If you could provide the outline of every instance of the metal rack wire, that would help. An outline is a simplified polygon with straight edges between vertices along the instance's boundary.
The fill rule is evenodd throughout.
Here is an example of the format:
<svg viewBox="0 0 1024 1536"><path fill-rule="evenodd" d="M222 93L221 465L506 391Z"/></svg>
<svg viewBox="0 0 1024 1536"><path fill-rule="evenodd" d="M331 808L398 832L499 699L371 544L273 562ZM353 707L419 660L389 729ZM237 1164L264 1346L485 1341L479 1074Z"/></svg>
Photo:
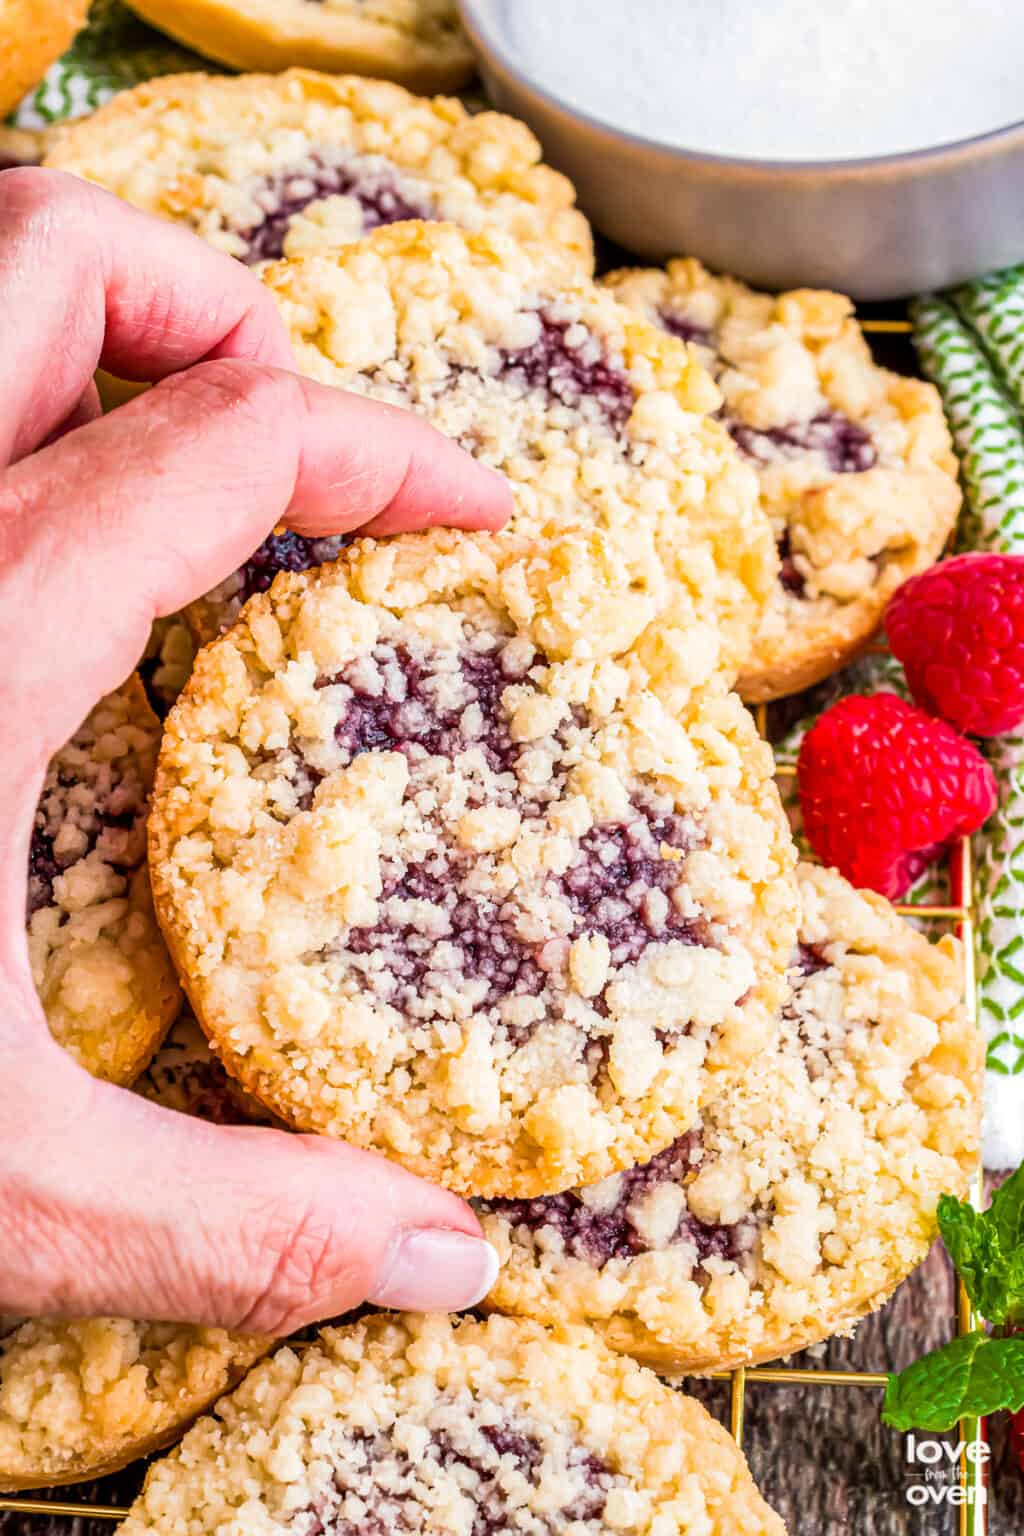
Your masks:
<svg viewBox="0 0 1024 1536"><path fill-rule="evenodd" d="M743 1447L748 1389L758 1391L776 1386L799 1386L808 1391L827 1386L882 1393L888 1378L885 1372L753 1366L711 1373L711 1379L730 1382L729 1427L738 1444ZM971 840L963 839L950 862L951 901L949 905L900 905L895 908L903 916L953 923L964 945L964 1002L970 1018L977 1022L975 983L975 928ZM968 1448L986 1443L984 1420L962 1421L960 1436L964 1446L959 1465L959 1484L963 1501L958 1508L959 1536L985 1536L987 1523L985 1468L981 1457L969 1458ZM18 1513L119 1522L128 1511L122 1507L72 1500L60 1501L0 1497L0 1513ZM961 1284L955 1321L957 1334L967 1333L979 1323ZM863 320L862 327L868 333L908 335L912 326L905 320ZM972 1189L972 1199L980 1206L983 1197L980 1167ZM766 705L756 708L757 723L762 736L766 736ZM792 764L776 763L779 778L793 777L796 770Z"/></svg>

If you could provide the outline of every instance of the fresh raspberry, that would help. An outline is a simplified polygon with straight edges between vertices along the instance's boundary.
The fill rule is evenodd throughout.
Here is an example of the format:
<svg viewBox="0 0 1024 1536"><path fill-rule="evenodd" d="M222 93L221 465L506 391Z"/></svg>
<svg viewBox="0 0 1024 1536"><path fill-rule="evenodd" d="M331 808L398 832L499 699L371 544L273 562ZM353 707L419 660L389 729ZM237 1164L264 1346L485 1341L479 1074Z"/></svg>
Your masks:
<svg viewBox="0 0 1024 1536"><path fill-rule="evenodd" d="M919 704L969 734L988 736L1011 730L1024 719L1024 556L972 553L944 561L907 581L895 594L887 610L886 627L892 651L903 664L911 692Z"/></svg>
<svg viewBox="0 0 1024 1536"><path fill-rule="evenodd" d="M976 747L949 726L889 693L847 697L825 711L805 737L796 767L805 832L815 852L825 863L835 865L853 884L870 888L896 900L952 838L975 831L997 805L997 793L993 771Z"/></svg>

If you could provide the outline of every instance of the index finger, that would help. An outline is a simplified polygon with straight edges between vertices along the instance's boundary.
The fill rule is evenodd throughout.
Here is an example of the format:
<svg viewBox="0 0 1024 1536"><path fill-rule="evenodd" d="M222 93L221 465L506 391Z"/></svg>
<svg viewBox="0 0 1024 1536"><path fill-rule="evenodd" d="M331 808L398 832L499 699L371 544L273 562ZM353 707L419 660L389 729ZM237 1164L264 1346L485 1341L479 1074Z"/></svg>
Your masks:
<svg viewBox="0 0 1024 1536"><path fill-rule="evenodd" d="M123 378L156 381L204 360L231 358L295 369L285 328L271 297L242 265L212 249L185 229L143 214L98 188L61 172L25 167L0 173L0 439L0 466L23 456L48 437L76 406L98 365Z"/></svg>

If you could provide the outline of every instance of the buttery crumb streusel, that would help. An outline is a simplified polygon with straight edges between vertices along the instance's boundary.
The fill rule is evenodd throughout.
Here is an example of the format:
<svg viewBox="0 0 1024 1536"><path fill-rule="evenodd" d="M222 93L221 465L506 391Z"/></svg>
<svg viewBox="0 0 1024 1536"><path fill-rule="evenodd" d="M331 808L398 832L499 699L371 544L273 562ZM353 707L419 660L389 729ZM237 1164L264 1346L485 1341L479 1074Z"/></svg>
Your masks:
<svg viewBox="0 0 1024 1536"><path fill-rule="evenodd" d="M153 916L146 860L146 818L161 729L134 674L123 686L99 702L78 731L50 762L34 821L28 866L27 935L32 974L53 1036L92 1074L121 1084L132 1082L153 1054L180 1005L181 991Z"/></svg>
<svg viewBox="0 0 1024 1536"><path fill-rule="evenodd" d="M142 209L185 224L222 251L251 264L356 241L376 227L407 219L442 219L473 229L496 227L529 246L556 269L590 273L593 259L589 225L574 205L574 190L568 180L541 162L539 144L524 123L493 111L471 116L457 99L418 97L386 81L291 70L276 76L177 75L156 80L120 94L90 117L69 125L45 163L95 182Z"/></svg>
<svg viewBox="0 0 1024 1536"><path fill-rule="evenodd" d="M709 418L721 397L692 352L584 280L554 279L517 245L494 233L474 235L448 225L410 223L377 231L357 246L272 266L263 277L282 308L302 370L315 379L417 412L509 479L516 500L512 523L502 536L475 536L514 566L521 541L543 546L572 524L602 530L615 545L614 560L632 624L617 644L630 650L646 626L691 623L690 649L733 671L747 651L779 566L770 524L757 505L756 480L723 427ZM607 644L595 616L579 615L577 644Z"/></svg>
<svg viewBox="0 0 1024 1536"><path fill-rule="evenodd" d="M234 1530L281 1536L417 1531L426 1536L597 1536L613 1531L655 1536L785 1536L782 1522L761 1499L735 1441L693 1400L661 1384L653 1374L605 1349L588 1329L548 1330L503 1318L458 1323L441 1316L375 1315L347 1328L330 1328L302 1353L283 1347L192 1429L176 1452L151 1467L142 1491L122 1527L125 1536L209 1536Z"/></svg>
<svg viewBox="0 0 1024 1536"><path fill-rule="evenodd" d="M694 700L684 723L645 682L639 660L555 660L533 632L517 627L473 562L482 546L452 538L448 561L415 569L415 598L380 600L380 581L395 578L394 545L357 545L343 561L310 574L284 574L246 606L235 628L204 651L166 726L150 825L153 880L160 919L201 1022L233 1075L288 1123L375 1147L460 1191L524 1195L552 1191L620 1169L657 1151L690 1126L699 1108L771 1041L796 924L791 842L771 776L771 757L739 702L717 685Z"/></svg>
<svg viewBox="0 0 1024 1536"><path fill-rule="evenodd" d="M738 687L752 703L799 691L850 662L876 632L895 587L939 557L960 508L957 465L937 390L921 380L896 375L875 365L848 298L827 291L797 290L776 296L754 292L733 278L711 276L696 260L677 260L663 270L620 271L603 279L604 286L664 331L692 343L713 373L723 397L721 419L759 478L762 507L771 519L782 558L781 572Z"/></svg>
<svg viewBox="0 0 1024 1536"><path fill-rule="evenodd" d="M379 77L422 91L457 90L469 80L474 70L473 53L459 23L456 0L126 0L139 15L197 52L236 69L279 71L293 65Z"/></svg>
<svg viewBox="0 0 1024 1536"><path fill-rule="evenodd" d="M944 1192L963 1194L979 1157L982 1046L978 1028L964 1016L959 949L950 937L932 945L872 893L858 893L834 872L803 864L798 871L803 921L779 1043L706 1110L701 1123L649 1164L551 1199L477 1203L485 1231L504 1261L487 1306L544 1320L590 1321L612 1345L665 1370L704 1370L781 1357L844 1329L878 1306L925 1255L935 1235L937 1198Z"/></svg>

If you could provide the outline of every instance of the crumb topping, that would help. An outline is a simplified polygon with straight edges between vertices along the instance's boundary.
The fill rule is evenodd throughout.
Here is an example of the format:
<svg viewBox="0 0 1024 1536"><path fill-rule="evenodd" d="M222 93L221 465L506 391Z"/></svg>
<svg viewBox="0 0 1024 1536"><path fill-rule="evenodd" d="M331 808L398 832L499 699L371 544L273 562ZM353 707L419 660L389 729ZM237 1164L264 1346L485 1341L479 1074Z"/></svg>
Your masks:
<svg viewBox="0 0 1024 1536"><path fill-rule="evenodd" d="M534 244L547 261L572 271L591 270L591 237L569 181L541 163L539 144L523 123L494 112L470 116L455 99L419 97L388 81L289 69L278 76L250 75L235 79L186 74L139 86L65 131L46 163L96 181L139 207L188 224L213 245L246 261L332 248L397 219L444 218L469 228L501 227L518 240ZM323 11L363 16L422 38L458 37L450 3L324 0Z"/></svg>
<svg viewBox="0 0 1024 1536"><path fill-rule="evenodd" d="M244 1523L265 1532L324 1536L413 1531L485 1536L630 1531L642 1536L689 1532L781 1536L782 1525L759 1497L736 1444L695 1402L661 1385L653 1375L605 1351L587 1330L548 1331L497 1317L486 1323L378 1315L346 1328L328 1329L302 1354L282 1348L189 1433L179 1450L153 1467L124 1527L127 1536L149 1532L197 1536Z"/></svg>
<svg viewBox="0 0 1024 1536"><path fill-rule="evenodd" d="M677 1369L698 1369L785 1354L832 1333L879 1304L931 1245L939 1194L966 1188L978 1151L980 1048L977 1031L964 1016L958 950L950 938L934 946L895 916L881 899L857 893L833 872L800 866L804 919L777 1045L705 1111L700 1126L645 1166L545 1200L475 1202L486 1232L505 1262L489 1305L546 1319L565 1316L595 1322L615 1345Z"/></svg>
<svg viewBox="0 0 1024 1536"><path fill-rule="evenodd" d="M666 1144L689 1125L714 1071L736 1070L764 1038L766 996L776 996L776 924L789 921L788 842L747 717L717 696L706 721L686 730L649 691L631 691L626 671L552 663L467 577L464 595L394 611L357 595L367 570L346 560L310 575L286 575L248 604L235 628L203 654L164 737L152 849L158 902L202 1016L231 1070L290 1123L375 1146L458 1187L565 1188L573 1165L608 1172Z"/></svg>
<svg viewBox="0 0 1024 1536"><path fill-rule="evenodd" d="M270 267L263 276L282 308L303 371L317 379L421 414L478 458L508 477L516 500L512 519L494 557L516 563L524 544L544 543L573 522L613 539L623 588L635 606L642 592L651 618L703 621L729 662L744 653L778 567L770 527L755 505L756 481L720 424L710 419L721 398L691 351L585 282L554 282L527 255L496 235L473 236L439 223L382 229L358 246ZM584 614L576 643L594 644L602 626Z"/></svg>
<svg viewBox="0 0 1024 1536"><path fill-rule="evenodd" d="M693 344L722 392L720 417L747 462L757 471L762 507L771 520L782 561L780 578L740 685L745 698L762 699L800 690L850 660L875 631L894 588L938 557L960 506L956 463L937 392L923 381L898 376L875 365L848 298L806 289L775 295L756 293L734 279L712 277L697 261L680 259L663 270L618 272L605 279L605 287L664 330Z"/></svg>

